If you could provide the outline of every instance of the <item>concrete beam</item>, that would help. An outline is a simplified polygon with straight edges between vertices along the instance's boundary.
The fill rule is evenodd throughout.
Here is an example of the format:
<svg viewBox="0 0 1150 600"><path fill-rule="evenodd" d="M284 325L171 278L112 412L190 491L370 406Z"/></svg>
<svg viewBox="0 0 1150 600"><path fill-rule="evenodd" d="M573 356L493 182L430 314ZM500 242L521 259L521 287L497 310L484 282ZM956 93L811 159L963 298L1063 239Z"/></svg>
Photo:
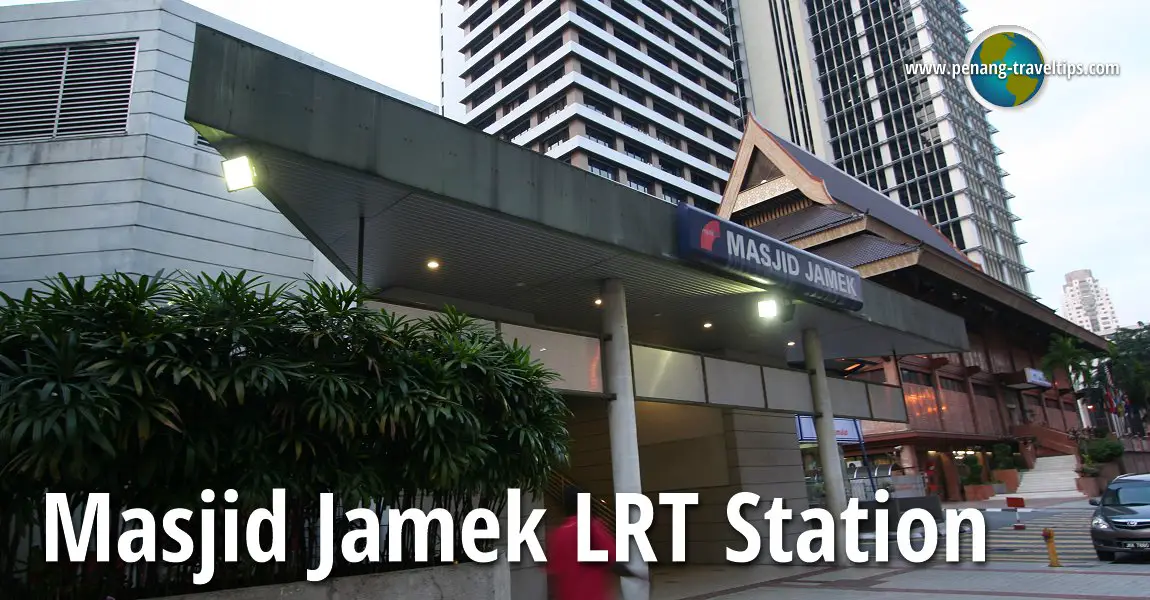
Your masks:
<svg viewBox="0 0 1150 600"><path fill-rule="evenodd" d="M476 207L482 207L572 234L655 256L674 256L674 207L649 196L393 98L353 84L200 25L197 29L185 118L213 143L228 136L254 140L363 172Z"/></svg>

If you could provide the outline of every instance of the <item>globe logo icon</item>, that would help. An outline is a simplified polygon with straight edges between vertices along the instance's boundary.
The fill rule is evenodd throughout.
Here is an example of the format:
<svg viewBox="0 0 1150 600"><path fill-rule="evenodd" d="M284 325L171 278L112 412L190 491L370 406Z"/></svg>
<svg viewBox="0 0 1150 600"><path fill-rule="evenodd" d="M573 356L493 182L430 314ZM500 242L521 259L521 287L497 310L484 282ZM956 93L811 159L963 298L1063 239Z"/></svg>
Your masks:
<svg viewBox="0 0 1150 600"><path fill-rule="evenodd" d="M1020 107L1034 98L1042 88L1047 68L1044 53L1036 36L1028 30L1014 26L994 27L979 35L971 45L967 58L969 71L967 86L974 97L984 106L991 109L1007 109Z"/></svg>

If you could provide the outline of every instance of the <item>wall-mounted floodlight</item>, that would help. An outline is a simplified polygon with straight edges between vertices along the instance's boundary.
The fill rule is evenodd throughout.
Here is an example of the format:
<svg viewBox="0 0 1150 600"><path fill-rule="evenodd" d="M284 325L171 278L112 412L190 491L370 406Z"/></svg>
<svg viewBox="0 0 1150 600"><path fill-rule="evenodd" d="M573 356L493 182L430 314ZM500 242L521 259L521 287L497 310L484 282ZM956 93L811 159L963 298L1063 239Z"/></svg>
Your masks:
<svg viewBox="0 0 1150 600"><path fill-rule="evenodd" d="M229 192L232 192L252 187L254 187L255 174L251 162L247 156L238 156L240 157L223 161L223 169L226 186Z"/></svg>
<svg viewBox="0 0 1150 600"><path fill-rule="evenodd" d="M760 318L767 319L773 319L777 317L779 313L779 305L777 300L772 298L764 300L758 302L758 314Z"/></svg>
<svg viewBox="0 0 1150 600"><path fill-rule="evenodd" d="M795 308L794 302L788 297L783 295L769 294L758 301L757 306L758 315L761 319L768 320L776 320L783 323L790 322L794 316Z"/></svg>

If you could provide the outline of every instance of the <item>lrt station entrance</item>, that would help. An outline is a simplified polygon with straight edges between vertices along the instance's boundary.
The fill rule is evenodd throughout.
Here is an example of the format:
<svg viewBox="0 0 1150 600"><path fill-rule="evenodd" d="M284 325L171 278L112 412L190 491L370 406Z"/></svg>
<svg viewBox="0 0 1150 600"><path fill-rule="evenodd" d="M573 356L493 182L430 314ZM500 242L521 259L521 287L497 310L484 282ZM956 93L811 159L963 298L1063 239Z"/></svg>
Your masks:
<svg viewBox="0 0 1150 600"><path fill-rule="evenodd" d="M825 362L846 357L962 351L968 342L959 318L861 279L856 272L686 205L675 206L616 183L200 26L197 32L185 118L228 159L249 163L258 189L345 274L377 291L381 307L411 314L451 306L482 319L531 348L533 356L561 375L558 384L572 407L572 465L563 476L602 496L617 492L699 491L701 504L688 510L688 560L693 563L724 562L724 547L746 543L727 523L724 506L735 492L750 491L765 499L748 520L758 524L771 499L784 496L795 511L806 507L807 498L794 414L814 415L822 464L841 464L834 417L906 422L906 411L900 387L827 377ZM845 509L846 485L841 475L826 477L828 509ZM648 533L657 554L670 559L665 518ZM542 574L523 571L512 586L538 586ZM624 588L626 598L645 598L646 591Z"/></svg>

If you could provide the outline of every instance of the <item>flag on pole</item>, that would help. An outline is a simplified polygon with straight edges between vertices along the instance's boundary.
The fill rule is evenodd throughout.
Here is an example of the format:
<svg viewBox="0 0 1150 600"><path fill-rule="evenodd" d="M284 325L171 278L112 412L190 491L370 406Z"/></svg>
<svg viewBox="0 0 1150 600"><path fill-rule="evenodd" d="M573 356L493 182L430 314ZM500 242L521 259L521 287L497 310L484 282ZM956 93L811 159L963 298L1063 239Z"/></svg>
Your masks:
<svg viewBox="0 0 1150 600"><path fill-rule="evenodd" d="M1103 368L1106 380L1104 390L1107 410L1112 414L1117 414L1117 400L1112 375L1108 364L1104 363Z"/></svg>

